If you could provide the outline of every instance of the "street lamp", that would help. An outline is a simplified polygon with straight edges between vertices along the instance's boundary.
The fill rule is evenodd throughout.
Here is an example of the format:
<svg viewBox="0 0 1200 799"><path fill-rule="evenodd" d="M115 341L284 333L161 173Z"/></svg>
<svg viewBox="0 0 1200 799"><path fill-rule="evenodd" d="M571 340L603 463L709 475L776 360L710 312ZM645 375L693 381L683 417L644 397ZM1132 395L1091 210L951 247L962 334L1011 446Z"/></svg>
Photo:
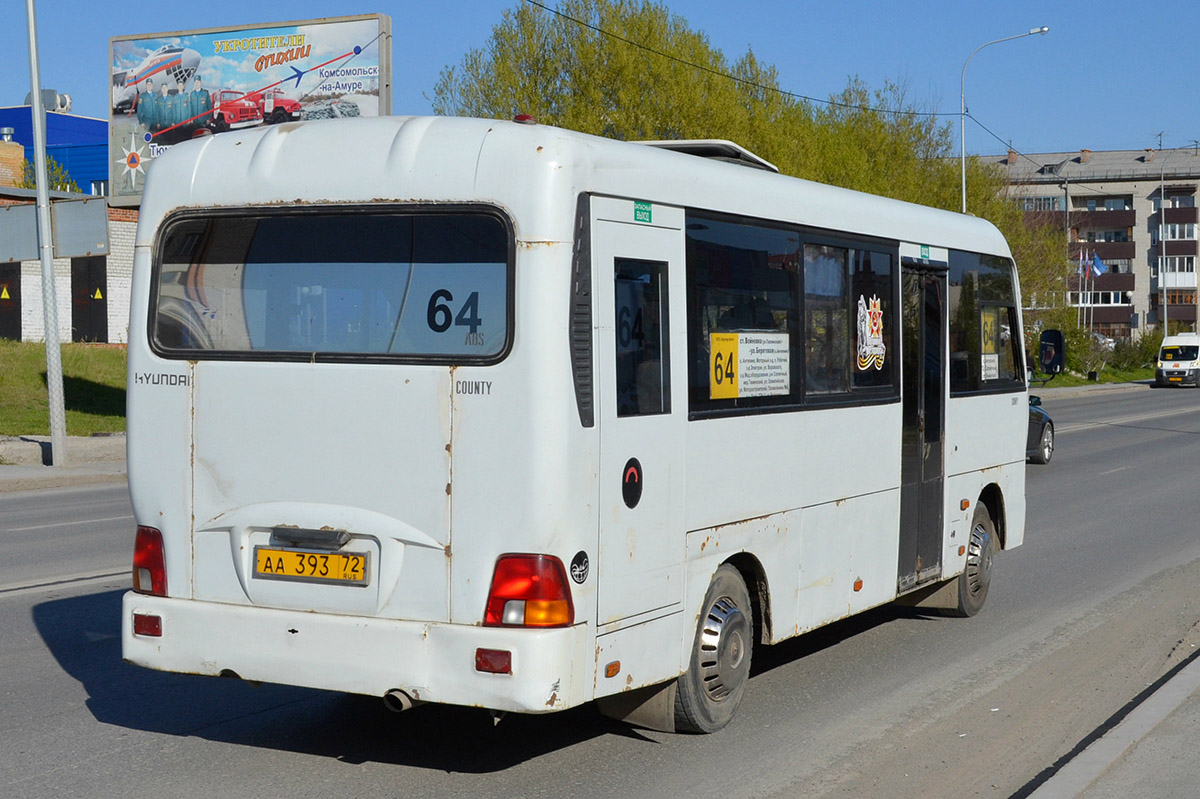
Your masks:
<svg viewBox="0 0 1200 799"><path fill-rule="evenodd" d="M963 213L967 212L966 197L965 158L965 117L966 113L965 96L965 69L974 55L987 46L1028 36L1046 34L1049 30L1048 25L1035 28L1031 28L1028 32L991 41L981 45L973 51L964 64L960 84L960 124L961 146L960 160L961 164L962 208Z"/></svg>

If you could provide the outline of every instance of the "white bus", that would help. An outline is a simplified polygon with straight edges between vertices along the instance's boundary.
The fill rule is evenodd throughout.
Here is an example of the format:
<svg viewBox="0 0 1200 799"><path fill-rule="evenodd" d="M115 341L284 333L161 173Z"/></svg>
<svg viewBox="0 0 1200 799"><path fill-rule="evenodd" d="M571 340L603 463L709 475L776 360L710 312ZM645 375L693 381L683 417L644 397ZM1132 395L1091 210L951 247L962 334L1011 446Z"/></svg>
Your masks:
<svg viewBox="0 0 1200 799"><path fill-rule="evenodd" d="M134 664L169 671L228 676L383 697L396 710L427 701L539 714L598 700L603 712L655 728L710 732L728 723L747 685L753 650L890 601L923 602L971 616L984 604L994 553L1023 542L1027 393L1016 270L1002 235L979 219L780 176L765 162L727 142L621 143L535 124L450 118L369 118L228 133L175 147L157 160L147 182L137 231L129 343L128 472L137 529L132 589L123 600L123 656Z"/></svg>

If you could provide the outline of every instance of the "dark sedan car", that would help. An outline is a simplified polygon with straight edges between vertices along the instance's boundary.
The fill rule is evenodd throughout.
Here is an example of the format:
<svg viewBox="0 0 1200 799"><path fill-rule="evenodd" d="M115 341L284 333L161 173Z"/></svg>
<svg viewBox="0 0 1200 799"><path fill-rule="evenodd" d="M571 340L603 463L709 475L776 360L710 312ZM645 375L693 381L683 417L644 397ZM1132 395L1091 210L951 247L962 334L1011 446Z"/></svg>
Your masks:
<svg viewBox="0 0 1200 799"><path fill-rule="evenodd" d="M1045 464L1050 461L1054 450L1054 426L1049 414L1041 406L1040 396L1030 395L1029 400L1029 420L1026 449L1028 460L1034 463Z"/></svg>

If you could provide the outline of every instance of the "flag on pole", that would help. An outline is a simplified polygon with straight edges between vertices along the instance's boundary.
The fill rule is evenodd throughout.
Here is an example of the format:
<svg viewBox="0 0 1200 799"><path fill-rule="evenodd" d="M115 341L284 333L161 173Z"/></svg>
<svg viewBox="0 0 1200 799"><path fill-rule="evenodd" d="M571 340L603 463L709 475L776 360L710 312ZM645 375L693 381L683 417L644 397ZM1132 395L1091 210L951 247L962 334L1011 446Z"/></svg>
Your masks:
<svg viewBox="0 0 1200 799"><path fill-rule="evenodd" d="M1079 258L1078 273L1081 277L1086 275L1087 271L1087 267L1085 263L1085 258L1084 249L1081 247L1079 251Z"/></svg>
<svg viewBox="0 0 1200 799"><path fill-rule="evenodd" d="M1093 252L1091 266L1092 270L1096 276L1102 275L1108 271L1106 266L1097 254Z"/></svg>

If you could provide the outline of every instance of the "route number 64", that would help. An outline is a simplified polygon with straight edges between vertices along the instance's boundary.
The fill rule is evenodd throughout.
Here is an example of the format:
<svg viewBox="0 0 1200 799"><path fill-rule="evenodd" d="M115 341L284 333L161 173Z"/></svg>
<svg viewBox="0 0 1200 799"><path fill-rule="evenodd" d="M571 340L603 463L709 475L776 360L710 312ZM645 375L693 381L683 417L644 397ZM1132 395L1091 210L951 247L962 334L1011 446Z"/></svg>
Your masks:
<svg viewBox="0 0 1200 799"><path fill-rule="evenodd" d="M452 325L468 327L469 334L475 334L482 323L478 311L478 291L471 292L455 315L451 303L455 302L452 292L446 289L439 289L431 295L427 308L427 323L429 328L437 333L446 332Z"/></svg>

